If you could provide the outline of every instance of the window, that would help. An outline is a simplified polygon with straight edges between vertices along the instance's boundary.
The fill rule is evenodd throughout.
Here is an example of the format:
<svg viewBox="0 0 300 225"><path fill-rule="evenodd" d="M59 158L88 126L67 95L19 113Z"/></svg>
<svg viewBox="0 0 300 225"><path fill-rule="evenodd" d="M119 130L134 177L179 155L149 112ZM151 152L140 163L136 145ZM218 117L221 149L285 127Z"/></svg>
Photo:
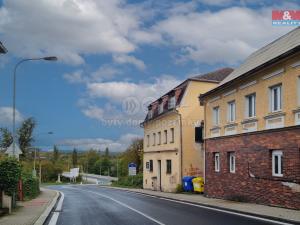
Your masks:
<svg viewBox="0 0 300 225"><path fill-rule="evenodd" d="M151 108L148 112L148 117L150 120L153 116L153 113Z"/></svg>
<svg viewBox="0 0 300 225"><path fill-rule="evenodd" d="M153 147L156 143L156 135L157 134L153 133Z"/></svg>
<svg viewBox="0 0 300 225"><path fill-rule="evenodd" d="M213 110L213 125L215 125L215 126L219 125L219 107L214 107Z"/></svg>
<svg viewBox="0 0 300 225"><path fill-rule="evenodd" d="M170 143L174 143L174 128L172 128L170 129L171 133L171 138Z"/></svg>
<svg viewBox="0 0 300 225"><path fill-rule="evenodd" d="M253 94L246 96L246 118L252 118L256 116L256 94Z"/></svg>
<svg viewBox="0 0 300 225"><path fill-rule="evenodd" d="M167 136L167 130L164 130L164 144L167 144L168 137Z"/></svg>
<svg viewBox="0 0 300 225"><path fill-rule="evenodd" d="M161 132L158 132L158 145L162 144L161 143Z"/></svg>
<svg viewBox="0 0 300 225"><path fill-rule="evenodd" d="M272 151L272 174L273 176L282 177L283 175L283 162L282 155L283 155L282 151L275 150L277 151Z"/></svg>
<svg viewBox="0 0 300 225"><path fill-rule="evenodd" d="M167 174L171 174L172 172L172 164L171 160L166 160L166 172Z"/></svg>
<svg viewBox="0 0 300 225"><path fill-rule="evenodd" d="M281 110L282 106L282 93L281 88L282 90L282 85L278 85L270 88L270 108L271 112L276 112Z"/></svg>
<svg viewBox="0 0 300 225"><path fill-rule="evenodd" d="M201 143L205 142L203 140L203 126L199 126L201 127L195 127L195 142L197 143Z"/></svg>
<svg viewBox="0 0 300 225"><path fill-rule="evenodd" d="M228 103L228 122L234 122L236 118L236 105L235 101L232 101Z"/></svg>
<svg viewBox="0 0 300 225"><path fill-rule="evenodd" d="M235 154L234 152L230 152L229 155L229 169L230 173L235 173L235 167L236 169L235 160Z"/></svg>
<svg viewBox="0 0 300 225"><path fill-rule="evenodd" d="M153 172L153 160L149 160L149 171L152 172Z"/></svg>
<svg viewBox="0 0 300 225"><path fill-rule="evenodd" d="M158 110L159 114L163 113L164 109L164 105L162 101L159 105L159 109Z"/></svg>
<svg viewBox="0 0 300 225"><path fill-rule="evenodd" d="M147 135L147 147L151 146L150 145L150 135Z"/></svg>
<svg viewBox="0 0 300 225"><path fill-rule="evenodd" d="M219 153L215 153L214 155L215 169L216 172L220 172L220 154Z"/></svg>
<svg viewBox="0 0 300 225"><path fill-rule="evenodd" d="M176 103L175 96L171 96L173 97L170 97L168 104L168 109L171 109L175 107Z"/></svg>

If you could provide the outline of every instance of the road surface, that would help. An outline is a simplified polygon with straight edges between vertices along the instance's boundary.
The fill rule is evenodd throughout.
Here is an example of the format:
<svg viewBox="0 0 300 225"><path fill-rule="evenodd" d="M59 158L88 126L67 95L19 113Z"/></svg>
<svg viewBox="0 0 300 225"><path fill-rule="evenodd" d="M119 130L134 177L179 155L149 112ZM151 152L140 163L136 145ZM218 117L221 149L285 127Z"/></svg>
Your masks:
<svg viewBox="0 0 300 225"><path fill-rule="evenodd" d="M170 200L119 190L101 187L94 185L67 185L63 186L54 186L50 188L60 191L64 194L64 198L61 211L56 213L56 218L50 218L48 222L51 225L127 225L195 225L248 225L283 224L289 224L277 221L270 221L267 219L253 217L249 217L224 211L220 211L191 204L185 204Z"/></svg>

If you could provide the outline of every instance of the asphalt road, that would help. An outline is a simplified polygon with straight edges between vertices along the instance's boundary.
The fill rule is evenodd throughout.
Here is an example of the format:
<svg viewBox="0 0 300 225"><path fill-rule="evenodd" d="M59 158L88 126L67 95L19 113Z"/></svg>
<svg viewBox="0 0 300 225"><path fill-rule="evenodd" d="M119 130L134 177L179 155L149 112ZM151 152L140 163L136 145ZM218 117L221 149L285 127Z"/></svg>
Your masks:
<svg viewBox="0 0 300 225"><path fill-rule="evenodd" d="M103 188L95 185L67 185L61 186L50 187L64 193L64 200L62 206L62 210L59 214L57 221L57 225L150 225L154 224L167 225L251 225L276 224L282 224L284 223L266 221L255 218L248 218L243 216L185 204L180 203L163 199L115 189Z"/></svg>

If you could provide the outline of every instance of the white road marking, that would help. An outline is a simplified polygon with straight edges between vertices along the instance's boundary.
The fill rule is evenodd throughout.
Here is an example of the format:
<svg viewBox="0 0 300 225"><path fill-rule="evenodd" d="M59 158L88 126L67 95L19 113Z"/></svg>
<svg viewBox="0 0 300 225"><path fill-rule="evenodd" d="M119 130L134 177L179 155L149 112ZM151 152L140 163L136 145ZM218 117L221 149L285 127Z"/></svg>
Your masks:
<svg viewBox="0 0 300 225"><path fill-rule="evenodd" d="M183 204L197 207L202 208L203 208L216 211L225 213L235 215L252 219L268 222L276 224L285 225L294 225L291 223L282 222L270 219L258 217L256 216L249 215L236 212L230 211L225 210L211 207L200 205L195 204L186 202L179 201L177 200L169 199L161 197L159 199Z"/></svg>
<svg viewBox="0 0 300 225"><path fill-rule="evenodd" d="M83 191L92 193L105 198L110 199L110 200L115 202L135 212L139 214L156 223L160 225L165 225L165 224L146 214L136 209L135 209L128 205L115 199L110 197L106 195L101 194L97 192L86 190L79 189L75 188L71 188L69 189L74 189Z"/></svg>
<svg viewBox="0 0 300 225"><path fill-rule="evenodd" d="M59 215L59 212L54 212L48 225L56 225Z"/></svg>
<svg viewBox="0 0 300 225"><path fill-rule="evenodd" d="M61 211L62 210L62 206L64 199L64 193L60 192L61 196L59 202L58 203L55 211Z"/></svg>

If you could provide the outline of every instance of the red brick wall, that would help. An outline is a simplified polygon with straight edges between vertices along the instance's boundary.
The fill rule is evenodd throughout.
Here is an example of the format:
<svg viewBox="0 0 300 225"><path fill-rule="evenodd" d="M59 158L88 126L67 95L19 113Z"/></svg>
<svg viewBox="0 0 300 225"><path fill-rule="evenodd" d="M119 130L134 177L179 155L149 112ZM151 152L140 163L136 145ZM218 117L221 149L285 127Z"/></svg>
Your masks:
<svg viewBox="0 0 300 225"><path fill-rule="evenodd" d="M300 209L300 127L278 129L276 130L259 132L209 139L206 140L206 173L205 194L211 197L231 199L236 198L241 198L247 201L269 205ZM283 154L283 177L272 177L272 150L282 150ZM229 163L228 152L235 151L236 161L236 173L229 173ZM214 167L214 152L220 152L220 172L215 172ZM296 190L284 185L283 182L295 183Z"/></svg>

